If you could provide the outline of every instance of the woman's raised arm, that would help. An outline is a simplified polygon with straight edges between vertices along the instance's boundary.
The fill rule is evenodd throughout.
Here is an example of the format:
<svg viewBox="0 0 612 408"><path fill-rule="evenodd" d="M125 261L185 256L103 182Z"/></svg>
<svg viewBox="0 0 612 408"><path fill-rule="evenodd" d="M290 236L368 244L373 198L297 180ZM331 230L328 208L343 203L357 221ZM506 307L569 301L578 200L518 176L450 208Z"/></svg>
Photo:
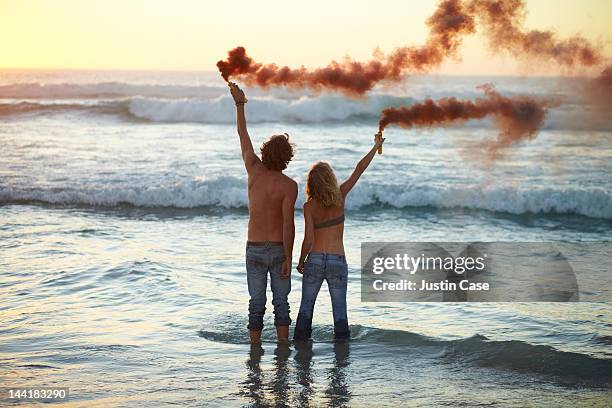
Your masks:
<svg viewBox="0 0 612 408"><path fill-rule="evenodd" d="M340 185L340 190L344 197L348 194L357 182L363 173L367 168L373 159L375 155L378 148L382 146L385 140L382 136L382 132L378 132L374 137L374 145L370 150L358 163L356 167L350 177Z"/></svg>

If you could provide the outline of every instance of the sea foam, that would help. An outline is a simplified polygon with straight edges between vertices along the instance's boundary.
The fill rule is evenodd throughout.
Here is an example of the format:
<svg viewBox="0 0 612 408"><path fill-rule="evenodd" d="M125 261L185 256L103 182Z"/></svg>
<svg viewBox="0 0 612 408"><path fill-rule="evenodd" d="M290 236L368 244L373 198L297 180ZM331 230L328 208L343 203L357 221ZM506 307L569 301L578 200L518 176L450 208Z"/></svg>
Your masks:
<svg viewBox="0 0 612 408"><path fill-rule="evenodd" d="M486 186L451 186L380 184L362 183L353 190L347 200L347 209L356 211L380 207L386 207L402 209L421 207L452 209L482 210L514 214L544 214L549 213L582 215L594 218L612 219L612 194L600 188L536 188L528 189L516 187ZM240 178L225 176L208 179L196 179L165 186L127 186L123 187L99 185L74 188L30 188L0 187L0 203L38 202L48 204L99 206L117 206L195 208L200 207L247 208L246 180ZM301 193L296 206L300 208L303 201Z"/></svg>

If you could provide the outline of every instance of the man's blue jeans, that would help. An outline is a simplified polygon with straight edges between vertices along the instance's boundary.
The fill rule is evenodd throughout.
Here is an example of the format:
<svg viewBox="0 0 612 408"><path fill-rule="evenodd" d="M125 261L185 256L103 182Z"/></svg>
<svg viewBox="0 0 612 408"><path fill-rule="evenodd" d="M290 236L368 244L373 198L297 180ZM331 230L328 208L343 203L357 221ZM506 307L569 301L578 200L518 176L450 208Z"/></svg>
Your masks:
<svg viewBox="0 0 612 408"><path fill-rule="evenodd" d="M247 243L246 254L246 263L248 290L250 295L249 308L249 320L248 329L252 331L262 329L267 300L266 295L268 272L270 276L273 298L274 313L275 317L274 322L275 326L286 326L291 324L288 296L291 289L291 278L282 279L280 275L285 258L283 246L272 243L254 246Z"/></svg>
<svg viewBox="0 0 612 408"><path fill-rule="evenodd" d="M348 268L345 257L341 255L314 252L310 253L304 266L301 303L293 339L304 340L311 337L314 306L323 281L326 280L331 298L334 323L334 339L348 339L350 335L348 323L346 298L347 290Z"/></svg>

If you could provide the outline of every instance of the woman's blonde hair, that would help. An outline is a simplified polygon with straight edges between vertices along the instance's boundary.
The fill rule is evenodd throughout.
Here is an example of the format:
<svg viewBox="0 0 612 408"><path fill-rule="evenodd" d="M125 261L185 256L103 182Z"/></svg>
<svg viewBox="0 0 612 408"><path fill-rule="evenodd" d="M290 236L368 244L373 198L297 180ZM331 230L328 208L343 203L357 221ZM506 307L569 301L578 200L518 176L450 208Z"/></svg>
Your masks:
<svg viewBox="0 0 612 408"><path fill-rule="evenodd" d="M316 198L324 208L340 206L343 204L343 198L335 175L330 165L325 162L316 162L311 168L307 176L306 193L308 199Z"/></svg>

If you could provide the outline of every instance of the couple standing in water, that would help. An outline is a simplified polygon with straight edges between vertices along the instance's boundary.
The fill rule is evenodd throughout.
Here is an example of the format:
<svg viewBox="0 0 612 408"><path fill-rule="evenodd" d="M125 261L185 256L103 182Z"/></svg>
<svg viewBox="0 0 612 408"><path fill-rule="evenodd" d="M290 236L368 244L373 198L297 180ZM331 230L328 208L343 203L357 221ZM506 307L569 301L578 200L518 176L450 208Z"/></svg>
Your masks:
<svg viewBox="0 0 612 408"><path fill-rule="evenodd" d="M234 83L229 82L230 90L236 106L237 116L237 127L244 164L248 175L249 218L246 257L247 280L249 295L249 329L251 342L256 343L260 341L266 304L268 273L270 278L277 335L279 340L288 340L290 320L288 297L291 287L290 277L295 233L294 208L298 192L297 182L282 173L293 157L293 147L287 134L271 136L261 147L261 159L256 155L246 126L245 107L247 100L243 91ZM339 185L331 166L324 162L316 162L308 172L306 187L307 200L304 205L305 232L297 269L303 276L301 302L294 333L294 340L308 340L311 336L312 322L315 302L323 281L327 281L332 303L335 339L344 340L350 337L346 301L348 270L343 244L345 199L368 166L385 139L378 133L370 150L359 162L350 177Z"/></svg>

